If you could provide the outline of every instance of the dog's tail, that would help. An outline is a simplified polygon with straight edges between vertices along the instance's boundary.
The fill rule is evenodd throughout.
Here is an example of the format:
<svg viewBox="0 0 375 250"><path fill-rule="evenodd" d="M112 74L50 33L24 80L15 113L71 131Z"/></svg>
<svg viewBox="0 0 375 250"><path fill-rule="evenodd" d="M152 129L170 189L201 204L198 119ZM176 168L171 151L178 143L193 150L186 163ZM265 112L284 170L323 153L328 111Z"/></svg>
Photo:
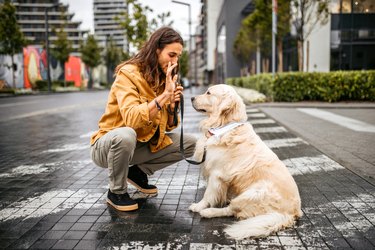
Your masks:
<svg viewBox="0 0 375 250"><path fill-rule="evenodd" d="M227 234L232 238L238 240L250 237L265 237L285 227L292 226L294 223L294 216L286 214L276 213L270 213L261 215L244 220L238 222L228 227L223 231Z"/></svg>

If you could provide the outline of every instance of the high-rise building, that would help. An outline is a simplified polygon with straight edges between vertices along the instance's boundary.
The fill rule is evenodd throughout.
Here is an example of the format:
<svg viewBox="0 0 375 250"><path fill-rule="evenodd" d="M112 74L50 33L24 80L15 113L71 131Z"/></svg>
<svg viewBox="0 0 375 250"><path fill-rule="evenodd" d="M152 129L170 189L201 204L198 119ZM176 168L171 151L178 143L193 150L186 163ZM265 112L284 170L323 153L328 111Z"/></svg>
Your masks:
<svg viewBox="0 0 375 250"><path fill-rule="evenodd" d="M16 8L16 14L17 22L20 26L22 32L32 45L38 48L44 48L46 36L46 24L45 15L47 9L48 23L48 27L50 47L53 47L53 43L57 38L56 34L62 27L67 34L69 39L72 43L74 53L78 53L80 42L83 38L83 33L86 32L79 29L81 22L77 21L71 21L74 15L73 13L69 13L68 6L61 3L57 0L13 0L12 2ZM0 0L1 4L4 0Z"/></svg>
<svg viewBox="0 0 375 250"><path fill-rule="evenodd" d="M120 25L118 19L122 20L121 14L127 11L126 1L122 0L94 0L94 24L95 36L101 47L105 47L107 41L111 38L116 44L120 48L126 51L127 49L127 42L124 29Z"/></svg>

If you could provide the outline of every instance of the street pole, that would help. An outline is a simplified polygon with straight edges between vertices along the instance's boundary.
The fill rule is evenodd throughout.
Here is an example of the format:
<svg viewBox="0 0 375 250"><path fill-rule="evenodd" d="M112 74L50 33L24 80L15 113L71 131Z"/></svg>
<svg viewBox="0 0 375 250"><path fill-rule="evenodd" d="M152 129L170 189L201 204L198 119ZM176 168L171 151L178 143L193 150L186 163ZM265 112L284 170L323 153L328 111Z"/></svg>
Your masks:
<svg viewBox="0 0 375 250"><path fill-rule="evenodd" d="M51 92L51 78L50 73L49 52L49 34L48 15L48 11L51 7L52 8L59 6L61 4L55 4L53 5L45 8L45 35L46 53L46 60L47 74L48 92Z"/></svg>
<svg viewBox="0 0 375 250"><path fill-rule="evenodd" d="M49 40L48 35L49 37L48 17L48 7L46 7L45 10L45 35L46 53L46 60L47 74L48 92L51 92L51 82L49 62Z"/></svg>
<svg viewBox="0 0 375 250"><path fill-rule="evenodd" d="M189 58L188 56L189 62L189 79L190 85L192 80L192 75L190 67L192 63L191 57L192 49L192 43L191 26L191 5L187 3L178 1L172 0L173 3L175 3L183 5L188 6L188 15L189 32Z"/></svg>
<svg viewBox="0 0 375 250"><path fill-rule="evenodd" d="M272 76L274 79L275 75L276 56L276 43L277 25L277 0L272 0Z"/></svg>

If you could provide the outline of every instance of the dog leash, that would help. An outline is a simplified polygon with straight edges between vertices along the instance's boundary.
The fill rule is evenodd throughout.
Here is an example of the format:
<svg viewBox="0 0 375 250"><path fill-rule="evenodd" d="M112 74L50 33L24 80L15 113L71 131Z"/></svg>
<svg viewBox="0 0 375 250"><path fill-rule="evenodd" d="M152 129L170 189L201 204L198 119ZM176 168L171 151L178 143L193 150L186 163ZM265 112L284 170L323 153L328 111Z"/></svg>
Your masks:
<svg viewBox="0 0 375 250"><path fill-rule="evenodd" d="M198 162L199 161L190 160L185 157L185 152L183 144L183 125L184 107L184 98L182 94L180 96L180 107L181 117L181 121L180 126L181 124L180 142L180 151L184 160L185 160L189 163L194 165L198 165L204 162L206 158L206 146L204 149L202 160ZM177 114L178 110L178 105L179 104L175 105L174 113ZM177 115L175 115L176 120L177 119Z"/></svg>

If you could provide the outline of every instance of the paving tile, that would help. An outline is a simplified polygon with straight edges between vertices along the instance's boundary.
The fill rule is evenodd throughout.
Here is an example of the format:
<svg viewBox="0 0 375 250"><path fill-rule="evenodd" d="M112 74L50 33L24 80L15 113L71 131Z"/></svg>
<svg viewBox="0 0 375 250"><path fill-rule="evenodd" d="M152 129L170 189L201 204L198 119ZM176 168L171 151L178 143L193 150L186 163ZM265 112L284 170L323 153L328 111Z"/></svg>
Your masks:
<svg viewBox="0 0 375 250"><path fill-rule="evenodd" d="M79 242L79 240L58 240L55 244L51 249L74 249L74 248Z"/></svg>

